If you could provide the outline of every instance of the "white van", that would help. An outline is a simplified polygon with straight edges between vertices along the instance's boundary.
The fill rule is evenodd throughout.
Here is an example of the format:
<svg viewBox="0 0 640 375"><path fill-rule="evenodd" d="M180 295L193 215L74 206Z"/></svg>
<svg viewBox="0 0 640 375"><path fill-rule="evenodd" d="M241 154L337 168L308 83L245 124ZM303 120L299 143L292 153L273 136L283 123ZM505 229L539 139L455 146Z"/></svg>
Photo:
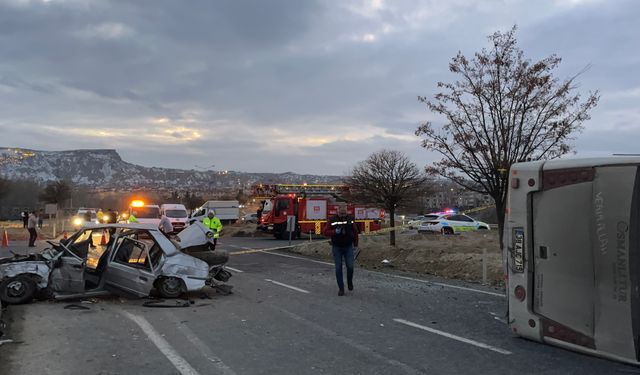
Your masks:
<svg viewBox="0 0 640 375"><path fill-rule="evenodd" d="M177 233L183 230L187 224L188 220L188 215L187 210L185 206L181 204L162 204L160 207L160 214L166 216L171 222L173 226L174 233Z"/></svg>
<svg viewBox="0 0 640 375"><path fill-rule="evenodd" d="M150 204L152 205L130 206L129 211L130 216L133 212L137 223L152 224L158 226L160 222L160 207L157 205Z"/></svg>

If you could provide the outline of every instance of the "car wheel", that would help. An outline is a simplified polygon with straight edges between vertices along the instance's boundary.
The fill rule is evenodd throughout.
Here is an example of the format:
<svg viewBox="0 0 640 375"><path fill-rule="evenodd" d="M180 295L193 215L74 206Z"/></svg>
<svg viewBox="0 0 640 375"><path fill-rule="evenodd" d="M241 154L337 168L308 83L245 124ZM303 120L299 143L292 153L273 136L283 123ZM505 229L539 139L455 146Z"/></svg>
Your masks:
<svg viewBox="0 0 640 375"><path fill-rule="evenodd" d="M177 278L173 277L169 277L167 278L163 278L159 280L157 285L158 291L162 297L167 298L176 298L180 296L183 292L183 285L181 280Z"/></svg>
<svg viewBox="0 0 640 375"><path fill-rule="evenodd" d="M487 230L490 229L484 226L480 226L479 225L478 230Z"/></svg>
<svg viewBox="0 0 640 375"><path fill-rule="evenodd" d="M454 232L452 228L448 227L444 227L443 229L442 227L442 234L446 235L450 235L455 233Z"/></svg>
<svg viewBox="0 0 640 375"><path fill-rule="evenodd" d="M26 276L18 276L7 279L0 284L0 300L8 304L23 304L29 302L34 298L37 288L36 283L30 278Z"/></svg>

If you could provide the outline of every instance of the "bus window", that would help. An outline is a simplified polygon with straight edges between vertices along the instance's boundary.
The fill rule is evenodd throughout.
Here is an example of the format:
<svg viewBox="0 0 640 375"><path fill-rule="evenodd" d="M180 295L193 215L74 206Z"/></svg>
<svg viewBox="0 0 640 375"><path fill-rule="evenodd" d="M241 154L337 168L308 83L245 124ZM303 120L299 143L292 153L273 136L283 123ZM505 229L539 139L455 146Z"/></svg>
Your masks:
<svg viewBox="0 0 640 375"><path fill-rule="evenodd" d="M508 278L509 321L513 332L521 336L575 350L635 364L640 364L640 240L637 235L640 222L640 158L636 157L541 161L514 164L509 174L510 178L504 236L505 266Z"/></svg>

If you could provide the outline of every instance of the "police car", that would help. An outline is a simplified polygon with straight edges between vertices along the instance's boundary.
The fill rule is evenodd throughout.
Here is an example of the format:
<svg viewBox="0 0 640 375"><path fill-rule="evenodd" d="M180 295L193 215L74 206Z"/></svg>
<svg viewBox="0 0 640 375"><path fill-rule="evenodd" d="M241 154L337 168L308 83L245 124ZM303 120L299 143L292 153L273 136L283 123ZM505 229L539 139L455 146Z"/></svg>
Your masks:
<svg viewBox="0 0 640 375"><path fill-rule="evenodd" d="M426 215L430 217L428 220L422 221L418 227L418 232L439 232L443 234L451 234L468 231L483 230L489 230L490 226L486 223L478 221L466 215L453 212L445 212L443 213L437 213Z"/></svg>

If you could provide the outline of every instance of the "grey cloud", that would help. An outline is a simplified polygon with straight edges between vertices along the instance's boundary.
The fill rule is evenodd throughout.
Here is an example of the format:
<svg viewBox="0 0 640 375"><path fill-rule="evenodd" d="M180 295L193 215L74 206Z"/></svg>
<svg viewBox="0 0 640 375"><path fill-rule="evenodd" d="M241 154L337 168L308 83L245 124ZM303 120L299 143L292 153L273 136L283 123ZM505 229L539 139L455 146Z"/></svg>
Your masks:
<svg viewBox="0 0 640 375"><path fill-rule="evenodd" d="M456 79L448 71L448 61L459 49L469 55L487 45L485 35L518 22L521 26L519 36L526 53L534 59L556 52L565 59L560 73L570 75L591 62L594 66L580 78L584 90L601 88L604 98L577 144L579 149L595 148L597 123L617 122L619 128L626 128L634 116L613 116L636 106L637 98L607 99L607 95L640 86L637 72L640 58L636 45L640 35L634 19L640 7L633 1L589 3L569 9L556 6L553 0L540 2L394 1L380 11L352 11L355 2L309 1L129 1L57 2L16 6L0 2L0 125L5 145L50 149L101 147L117 148L128 162L171 167L190 166L194 158L210 157L229 170L343 173L356 161L381 148L399 148L422 165L438 158L419 147L419 139L401 141L398 136L411 136L419 123L436 119L415 97L434 94L436 82ZM331 135L365 126L378 128L377 136L359 141L339 141L303 149L296 145L273 147L280 134L296 134L302 139L326 132ZM175 129L165 135L180 143L164 145L143 140L151 118L169 117L171 124L201 131L204 138L188 141L185 133ZM138 129L141 133L137 139L63 135L70 129L83 128L114 130ZM376 37L370 44L357 40L369 32ZM612 142L622 141L622 135L608 134ZM61 130L46 135L46 125Z"/></svg>

